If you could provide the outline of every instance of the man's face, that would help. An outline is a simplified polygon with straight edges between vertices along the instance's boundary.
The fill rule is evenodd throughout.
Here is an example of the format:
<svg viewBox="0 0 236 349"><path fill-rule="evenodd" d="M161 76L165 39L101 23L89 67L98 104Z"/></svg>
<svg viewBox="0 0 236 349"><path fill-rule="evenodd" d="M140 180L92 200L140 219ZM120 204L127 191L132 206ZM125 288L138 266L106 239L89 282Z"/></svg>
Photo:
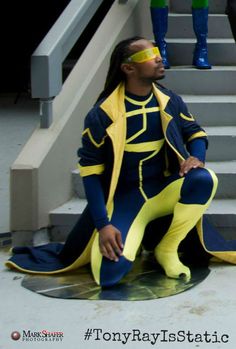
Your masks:
<svg viewBox="0 0 236 349"><path fill-rule="evenodd" d="M134 68L134 69L137 79L145 80L153 82L157 80L163 79L165 75L165 70L163 65L161 56L157 53L156 56L141 63L137 62L133 62L129 63L132 64ZM154 47L152 43L151 42L147 40L142 39L137 41L136 41L130 45L130 47L133 53L136 53L147 49L151 49Z"/></svg>

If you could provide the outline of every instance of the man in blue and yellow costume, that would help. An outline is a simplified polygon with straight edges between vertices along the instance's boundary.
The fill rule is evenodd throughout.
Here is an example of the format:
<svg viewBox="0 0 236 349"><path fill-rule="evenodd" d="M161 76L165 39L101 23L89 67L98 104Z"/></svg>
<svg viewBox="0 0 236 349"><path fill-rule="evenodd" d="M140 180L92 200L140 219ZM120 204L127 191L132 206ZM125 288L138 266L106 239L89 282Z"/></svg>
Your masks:
<svg viewBox="0 0 236 349"><path fill-rule="evenodd" d="M208 31L208 0L192 0L192 17L193 27L196 37L197 41L195 45L195 49L193 55L193 59L192 63L196 68L201 69L211 69L211 65L209 64L208 57L207 39ZM156 43L159 49L163 59L163 63L166 69L170 68L167 51L167 45L165 39L166 34L168 29L168 11L167 0L151 0L150 6L153 31Z"/></svg>
<svg viewBox="0 0 236 349"><path fill-rule="evenodd" d="M88 205L63 245L52 243L45 246L33 247L17 247L13 249L13 255L6 265L24 272L50 274L69 271L90 263L95 282L103 287L114 286L129 272L141 247L154 251L154 255L167 277L176 279L183 277L188 281L191 277L191 269L179 258L179 247L191 233L190 245L194 244L192 251L197 251L197 242L207 256L213 255L229 262L236 263L236 241L225 241L202 217L214 197L217 187L217 178L214 172L204 166L206 149L208 144L207 135L189 112L181 97L156 82L164 78L165 72L159 50L149 41L141 37L134 37L119 42L113 51L104 89L95 104L86 117L81 146L78 151L80 172L83 179ZM162 221L166 217L170 218L166 231L163 227ZM197 256L200 264L201 252Z"/></svg>

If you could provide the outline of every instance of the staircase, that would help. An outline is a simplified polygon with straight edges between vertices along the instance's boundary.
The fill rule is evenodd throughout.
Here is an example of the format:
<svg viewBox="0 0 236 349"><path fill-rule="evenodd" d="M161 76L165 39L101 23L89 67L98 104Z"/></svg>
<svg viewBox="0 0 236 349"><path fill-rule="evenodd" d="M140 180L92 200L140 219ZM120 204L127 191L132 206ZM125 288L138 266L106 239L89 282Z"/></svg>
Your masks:
<svg viewBox="0 0 236 349"><path fill-rule="evenodd" d="M191 112L205 129L209 137L209 149L207 155L207 167L215 171L219 180L219 186L216 196L206 214L211 222L216 226L227 239L235 238L236 230L236 102L235 82L236 78L236 45L233 39L227 17L224 13L225 9L225 0L209 0L210 13L208 22L209 30L208 40L209 60L214 67L210 70L203 71L195 69L191 66L193 49L195 42L195 36L192 29L191 4L190 0L175 0L170 2L169 25L167 38L169 55L169 60L171 64L171 69L167 71L164 85L181 95L188 106ZM50 213L53 240L63 240L86 205L82 184L78 171L73 171L72 176L76 195L72 200Z"/></svg>

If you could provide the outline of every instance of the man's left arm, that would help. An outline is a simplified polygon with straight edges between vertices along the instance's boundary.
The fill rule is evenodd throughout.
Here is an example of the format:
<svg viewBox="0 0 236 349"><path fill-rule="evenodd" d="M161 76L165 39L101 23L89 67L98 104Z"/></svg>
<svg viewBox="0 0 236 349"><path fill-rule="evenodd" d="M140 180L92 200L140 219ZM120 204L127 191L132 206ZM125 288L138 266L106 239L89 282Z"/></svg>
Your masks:
<svg viewBox="0 0 236 349"><path fill-rule="evenodd" d="M190 154L190 156L180 164L180 169L179 173L182 178L185 175L192 169L205 166L206 145L206 144L204 139L200 138L197 138L190 142L188 149Z"/></svg>
<svg viewBox="0 0 236 349"><path fill-rule="evenodd" d="M179 116L181 127L182 137L190 156L180 164L180 176L184 176L192 169L205 166L206 151L208 144L207 136L205 132L201 126L197 123L193 116L189 112L186 105L180 97L179 103L180 107L179 112Z"/></svg>

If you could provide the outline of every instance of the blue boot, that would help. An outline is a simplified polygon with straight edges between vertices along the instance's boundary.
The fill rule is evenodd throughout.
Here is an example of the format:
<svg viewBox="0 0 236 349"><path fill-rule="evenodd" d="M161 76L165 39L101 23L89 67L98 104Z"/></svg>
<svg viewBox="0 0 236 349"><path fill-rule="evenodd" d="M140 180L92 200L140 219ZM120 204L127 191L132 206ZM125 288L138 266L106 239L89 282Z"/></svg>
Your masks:
<svg viewBox="0 0 236 349"><path fill-rule="evenodd" d="M167 32L168 26L168 6L161 8L150 7L151 13L153 32L156 44L159 48L162 59L163 64L166 69L169 69L170 67L167 56L167 45L165 40L165 36Z"/></svg>
<svg viewBox="0 0 236 349"><path fill-rule="evenodd" d="M196 68L201 69L211 69L211 66L208 61L207 37L208 31L208 8L192 8L192 12L193 28L196 36L197 42L195 46L195 48L193 58L193 64Z"/></svg>

